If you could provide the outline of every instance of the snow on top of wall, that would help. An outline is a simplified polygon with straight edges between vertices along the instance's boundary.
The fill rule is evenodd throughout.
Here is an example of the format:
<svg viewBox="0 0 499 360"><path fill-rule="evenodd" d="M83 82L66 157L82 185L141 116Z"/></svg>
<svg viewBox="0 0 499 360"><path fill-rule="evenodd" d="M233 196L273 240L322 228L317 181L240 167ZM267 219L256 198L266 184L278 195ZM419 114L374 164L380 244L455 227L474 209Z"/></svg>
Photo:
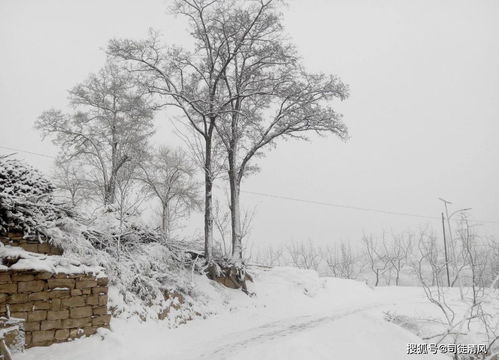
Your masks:
<svg viewBox="0 0 499 360"><path fill-rule="evenodd" d="M19 247L7 246L0 246L0 260L2 261L2 265L0 265L0 271L12 270L21 271L31 270L32 271L71 274L92 274L98 277L105 277L104 269L102 267L90 264L85 264L77 260L55 255L46 255L28 252ZM17 260L10 266L4 264L14 260ZM10 261L4 261L8 259Z"/></svg>

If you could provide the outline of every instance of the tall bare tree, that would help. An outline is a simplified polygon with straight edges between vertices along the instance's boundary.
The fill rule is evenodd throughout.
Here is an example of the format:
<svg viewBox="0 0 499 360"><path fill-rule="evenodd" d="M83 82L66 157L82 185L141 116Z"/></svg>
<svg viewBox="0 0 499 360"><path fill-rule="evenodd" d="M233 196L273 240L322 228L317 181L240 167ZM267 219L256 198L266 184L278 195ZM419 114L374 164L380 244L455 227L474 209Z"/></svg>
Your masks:
<svg viewBox="0 0 499 360"><path fill-rule="evenodd" d="M50 136L55 144L61 147L63 160L78 159L86 164L91 170L104 205L114 204L116 197L116 187L120 171L126 163L132 162L143 153L148 138L153 132L152 118L155 107L150 100L149 95L135 86L132 76L109 61L103 69L96 74L92 74L87 80L76 86L70 92L70 101L76 111L70 114L66 114L59 110L50 110L43 113L36 123L36 127L41 130L44 137Z"/></svg>
<svg viewBox="0 0 499 360"><path fill-rule="evenodd" d="M162 146L154 153L150 157L147 162L140 164L141 172L140 179L144 183L146 191L160 202L161 206L161 228L166 238L170 238L173 223L179 218L187 214L192 210L200 206L200 201L197 190L197 184L194 179L195 169L185 152L179 149L174 151Z"/></svg>
<svg viewBox="0 0 499 360"><path fill-rule="evenodd" d="M224 88L224 80L227 68L234 60L240 49L248 43L258 22L268 4L263 2L248 1L252 5L257 3L261 4L262 11L243 13L234 13L236 1L190 0L177 0L174 6L174 13L186 17L190 24L190 33L194 40L194 51L190 52L176 47L167 48L161 45L156 34L152 34L148 40L141 41L123 40L111 40L108 49L109 54L124 61L129 71L137 75L145 89L162 97L163 105L179 109L186 119L189 125L204 142L204 158L205 204L204 215L205 255L208 263L212 258L213 236L213 149L216 123L230 111L231 96ZM225 25L229 16L251 16L250 21L240 21L240 26L222 34L219 29ZM225 51L230 46L230 52Z"/></svg>
<svg viewBox="0 0 499 360"><path fill-rule="evenodd" d="M308 131L322 134L331 133L345 139L348 132L339 115L329 105L334 98L345 99L348 94L348 89L337 77L320 74L308 74L301 64L294 48L289 42L284 34L279 13L278 1L269 0L265 1L234 1L231 8L227 11L219 13L219 20L208 29L209 33L220 39L225 45L217 55L226 60L228 65L223 69L223 90L228 96L228 110L222 115L223 120L214 124L227 152L232 234L232 250L233 260L237 265L242 259L240 193L241 182L244 176L257 169L251 161L256 157L263 155L265 149L274 146L279 139L286 138L305 139Z"/></svg>

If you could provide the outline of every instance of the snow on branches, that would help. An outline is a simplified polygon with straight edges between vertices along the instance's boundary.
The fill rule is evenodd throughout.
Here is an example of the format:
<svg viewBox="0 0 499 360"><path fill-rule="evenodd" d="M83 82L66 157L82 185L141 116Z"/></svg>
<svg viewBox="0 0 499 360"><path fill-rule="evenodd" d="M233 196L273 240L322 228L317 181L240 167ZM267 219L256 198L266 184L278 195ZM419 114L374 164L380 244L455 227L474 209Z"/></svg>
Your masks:
<svg viewBox="0 0 499 360"><path fill-rule="evenodd" d="M22 232L26 235L47 235L47 229L54 226L55 222L63 217L70 215L69 210L61 207L53 202L52 194L55 189L51 182L47 179L37 170L19 160L8 158L0 158L0 232L4 232L15 231Z"/></svg>

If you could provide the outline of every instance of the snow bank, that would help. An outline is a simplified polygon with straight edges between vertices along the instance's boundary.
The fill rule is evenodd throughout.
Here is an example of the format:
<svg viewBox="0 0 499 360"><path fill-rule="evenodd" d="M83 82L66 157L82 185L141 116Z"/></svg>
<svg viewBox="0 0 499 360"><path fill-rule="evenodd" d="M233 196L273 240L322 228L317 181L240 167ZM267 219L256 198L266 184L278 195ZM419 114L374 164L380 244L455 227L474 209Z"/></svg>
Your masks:
<svg viewBox="0 0 499 360"><path fill-rule="evenodd" d="M92 274L98 277L105 277L104 269L99 266L84 263L75 259L69 259L61 256L53 255L44 255L25 251L19 247L5 246L0 243L0 258L2 261L2 265L0 265L0 270L4 270L27 271L31 270L39 272L61 273L68 274Z"/></svg>

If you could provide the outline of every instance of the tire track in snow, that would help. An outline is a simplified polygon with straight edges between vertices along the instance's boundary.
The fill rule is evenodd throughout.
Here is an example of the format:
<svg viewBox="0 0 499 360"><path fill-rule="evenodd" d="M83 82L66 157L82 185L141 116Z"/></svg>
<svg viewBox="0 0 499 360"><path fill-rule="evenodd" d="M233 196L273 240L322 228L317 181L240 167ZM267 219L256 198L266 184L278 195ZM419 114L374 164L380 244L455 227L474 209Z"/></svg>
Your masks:
<svg viewBox="0 0 499 360"><path fill-rule="evenodd" d="M258 327L247 330L226 335L226 337L233 338L243 338L239 340L230 342L225 342L217 347L214 351L197 356L192 360L226 360L233 359L236 353L250 346L259 344L288 336L332 322L346 317L382 306L384 304L374 304L348 310L338 311L330 315L313 315L294 317L267 323Z"/></svg>

